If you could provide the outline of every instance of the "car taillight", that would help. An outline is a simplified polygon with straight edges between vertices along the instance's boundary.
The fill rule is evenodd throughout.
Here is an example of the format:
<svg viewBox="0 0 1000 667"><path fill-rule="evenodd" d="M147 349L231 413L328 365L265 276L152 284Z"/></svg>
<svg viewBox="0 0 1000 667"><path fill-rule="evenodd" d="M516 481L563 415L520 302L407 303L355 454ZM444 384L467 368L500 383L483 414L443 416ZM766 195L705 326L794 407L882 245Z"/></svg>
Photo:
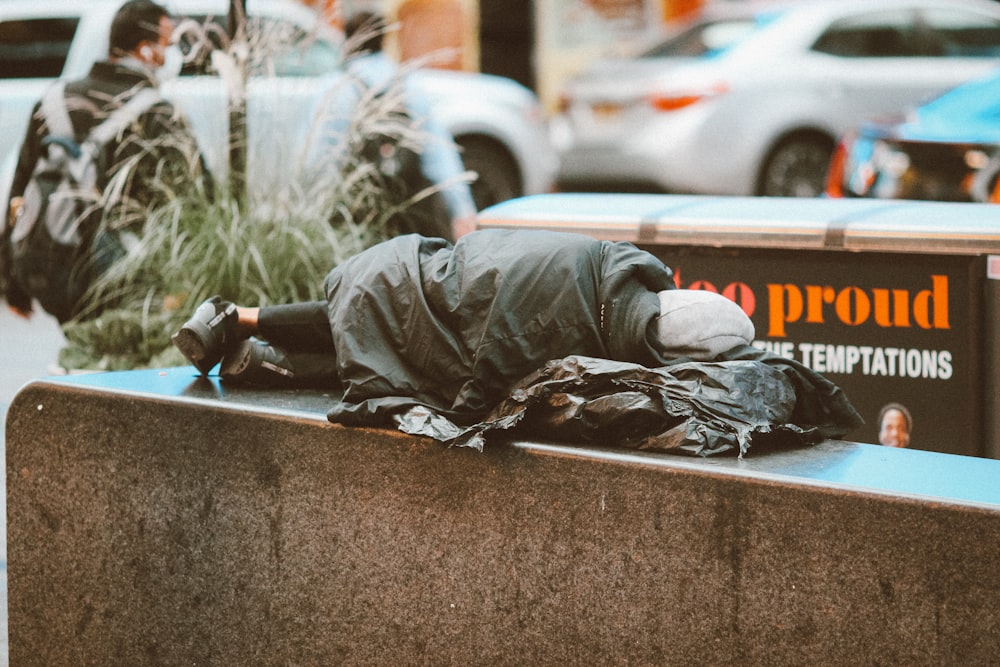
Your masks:
<svg viewBox="0 0 1000 667"><path fill-rule="evenodd" d="M827 196L834 198L843 198L844 194L843 190L844 172L848 154L848 139L846 138L838 142L832 155L830 164L828 169L825 188Z"/></svg>
<svg viewBox="0 0 1000 667"><path fill-rule="evenodd" d="M725 93L729 88L723 84L717 84L704 90L679 93L671 92L659 92L651 94L647 98L648 103L657 111L666 112L674 111L689 107L702 101Z"/></svg>

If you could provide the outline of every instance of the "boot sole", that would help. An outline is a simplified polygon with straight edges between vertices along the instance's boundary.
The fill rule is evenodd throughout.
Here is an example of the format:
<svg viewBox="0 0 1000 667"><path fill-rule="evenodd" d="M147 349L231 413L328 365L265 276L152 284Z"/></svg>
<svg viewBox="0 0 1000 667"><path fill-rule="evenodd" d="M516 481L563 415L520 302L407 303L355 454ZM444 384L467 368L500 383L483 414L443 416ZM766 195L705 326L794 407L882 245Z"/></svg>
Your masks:
<svg viewBox="0 0 1000 667"><path fill-rule="evenodd" d="M209 365L206 358L208 352L204 336L199 334L195 327L190 323L184 326L172 337L172 341L177 349L204 375L208 373L215 364L214 362Z"/></svg>
<svg viewBox="0 0 1000 667"><path fill-rule="evenodd" d="M247 368L250 363L253 352L253 342L246 340L240 343L238 347L224 356L220 370L220 375L223 379L231 381L239 381L240 376Z"/></svg>

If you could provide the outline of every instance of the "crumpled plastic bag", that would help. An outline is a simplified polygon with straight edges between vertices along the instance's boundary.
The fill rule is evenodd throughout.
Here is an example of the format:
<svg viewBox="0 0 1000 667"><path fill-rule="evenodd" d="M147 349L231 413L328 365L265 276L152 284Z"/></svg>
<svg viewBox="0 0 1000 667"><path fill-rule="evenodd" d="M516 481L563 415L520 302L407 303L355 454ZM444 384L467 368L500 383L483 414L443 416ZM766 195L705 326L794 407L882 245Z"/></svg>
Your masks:
<svg viewBox="0 0 1000 667"><path fill-rule="evenodd" d="M795 386L783 372L774 366L754 360L680 363L652 369L637 364L578 356L554 360L516 385L506 397L480 422L464 429L426 407L413 408L395 418L402 431L431 437L455 446L483 449L487 435L495 432L582 444L679 453L704 456L736 451L742 458L756 438L810 445L824 438L814 428L789 423L797 402Z"/></svg>

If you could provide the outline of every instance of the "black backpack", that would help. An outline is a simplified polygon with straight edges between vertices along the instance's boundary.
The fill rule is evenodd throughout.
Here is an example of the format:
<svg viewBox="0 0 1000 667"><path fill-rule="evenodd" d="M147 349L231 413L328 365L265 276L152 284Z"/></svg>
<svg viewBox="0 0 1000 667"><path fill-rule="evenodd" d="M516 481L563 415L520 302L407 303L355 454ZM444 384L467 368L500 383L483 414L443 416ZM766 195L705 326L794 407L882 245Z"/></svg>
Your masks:
<svg viewBox="0 0 1000 667"><path fill-rule="evenodd" d="M42 98L40 110L50 130L43 141L43 150L23 194L23 203L14 220L10 235L10 250L14 279L23 290L38 301L42 308L62 322L70 320L95 274L93 255L94 238L101 221L101 193L99 185L102 174L101 149L161 98L158 92L151 88L143 89L94 128L81 144L76 141L65 99L64 85L60 83L50 88Z"/></svg>
<svg viewBox="0 0 1000 667"><path fill-rule="evenodd" d="M373 96L371 103L379 117L374 125L377 129L366 134L361 141L357 154L359 161L370 169L388 205L398 210L389 220L390 231L394 234L418 233L430 237L452 238L450 217L441 194L434 183L424 175L421 159L421 130L407 109L398 82Z"/></svg>

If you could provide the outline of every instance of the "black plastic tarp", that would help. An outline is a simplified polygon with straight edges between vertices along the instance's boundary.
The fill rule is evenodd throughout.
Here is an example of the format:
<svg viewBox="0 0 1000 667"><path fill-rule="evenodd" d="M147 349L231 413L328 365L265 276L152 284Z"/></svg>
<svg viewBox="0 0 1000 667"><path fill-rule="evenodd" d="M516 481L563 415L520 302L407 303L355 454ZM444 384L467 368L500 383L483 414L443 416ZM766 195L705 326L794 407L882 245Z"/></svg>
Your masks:
<svg viewBox="0 0 1000 667"><path fill-rule="evenodd" d="M794 362L764 354L748 346L734 351L728 360L708 362L683 362L651 369L637 364L578 356L554 360L519 383L481 422L463 429L425 407L414 407L396 418L404 432L430 436L454 446L482 449L489 436L500 434L573 443L708 456L732 451L743 457L754 443L810 445L831 437L839 437L860 424L861 418L836 386Z"/></svg>

